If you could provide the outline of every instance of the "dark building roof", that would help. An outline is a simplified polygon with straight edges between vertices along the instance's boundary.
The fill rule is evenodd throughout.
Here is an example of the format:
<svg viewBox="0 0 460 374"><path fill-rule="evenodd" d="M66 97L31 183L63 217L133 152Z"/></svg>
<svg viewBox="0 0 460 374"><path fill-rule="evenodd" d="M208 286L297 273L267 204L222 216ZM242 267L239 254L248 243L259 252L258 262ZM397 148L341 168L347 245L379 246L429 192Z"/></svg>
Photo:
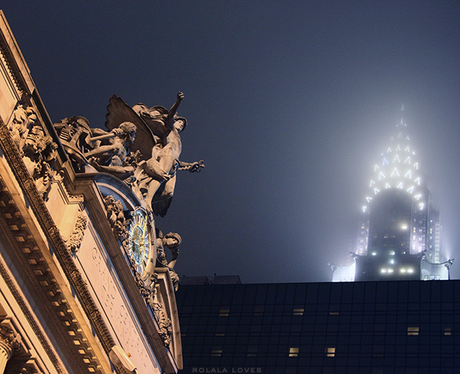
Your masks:
<svg viewBox="0 0 460 374"><path fill-rule="evenodd" d="M180 318L183 348L184 369L181 373L247 373L281 374L330 373L367 373L371 374L390 373L455 373L460 364L460 301L460 281L387 281L331 283L239 284L188 286L182 285L176 295Z"/></svg>

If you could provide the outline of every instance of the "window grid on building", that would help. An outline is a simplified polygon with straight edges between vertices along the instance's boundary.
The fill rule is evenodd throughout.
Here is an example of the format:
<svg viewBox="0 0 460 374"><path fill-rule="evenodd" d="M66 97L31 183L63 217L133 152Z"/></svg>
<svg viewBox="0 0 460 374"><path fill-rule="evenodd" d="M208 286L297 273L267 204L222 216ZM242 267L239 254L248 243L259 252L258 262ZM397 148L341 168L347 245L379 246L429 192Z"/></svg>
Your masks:
<svg viewBox="0 0 460 374"><path fill-rule="evenodd" d="M183 349L184 367L191 372L191 368L226 368L229 373L232 367L251 367L265 374L285 373L285 368L296 374L315 372L348 373L370 372L374 369L384 368L384 373L405 373L405 368L413 368L417 374L454 373L454 362L460 364L460 345L455 344L455 333L460 327L460 281L453 280L449 282L393 281L342 283L280 284L243 285L181 286L176 295L180 316ZM295 309L303 309L303 315L294 315ZM221 313L229 315L222 318Z"/></svg>

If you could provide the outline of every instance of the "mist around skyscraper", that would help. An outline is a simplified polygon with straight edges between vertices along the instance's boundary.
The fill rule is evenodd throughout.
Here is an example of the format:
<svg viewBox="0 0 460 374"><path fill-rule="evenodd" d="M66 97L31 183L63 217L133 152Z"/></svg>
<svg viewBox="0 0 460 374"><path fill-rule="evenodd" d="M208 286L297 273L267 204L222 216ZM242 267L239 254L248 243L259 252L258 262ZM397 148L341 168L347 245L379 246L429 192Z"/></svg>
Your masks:
<svg viewBox="0 0 460 374"><path fill-rule="evenodd" d="M347 266L336 266L332 262L328 263L333 273L332 280L337 281L415 280L433 280L450 279L450 268L455 260L443 257L442 248L440 212L433 206L427 178L423 172L423 165L420 165L418 151L412 142L410 124L406 124L404 106L402 106L400 115L401 119L394 127L390 138L374 165L357 224L355 247L350 254L354 264Z"/></svg>

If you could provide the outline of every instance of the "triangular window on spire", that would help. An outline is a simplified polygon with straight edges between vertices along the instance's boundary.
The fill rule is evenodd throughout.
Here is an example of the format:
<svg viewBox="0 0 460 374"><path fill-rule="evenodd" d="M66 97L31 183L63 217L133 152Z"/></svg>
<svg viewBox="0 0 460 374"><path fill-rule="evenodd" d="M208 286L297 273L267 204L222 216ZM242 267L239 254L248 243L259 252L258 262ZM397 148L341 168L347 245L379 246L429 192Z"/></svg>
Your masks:
<svg viewBox="0 0 460 374"><path fill-rule="evenodd" d="M413 166L417 171L419 166L419 164L418 166L418 162L414 164Z"/></svg>
<svg viewBox="0 0 460 374"><path fill-rule="evenodd" d="M393 135L390 139L390 141L393 141L394 139Z"/></svg>
<svg viewBox="0 0 460 374"><path fill-rule="evenodd" d="M410 147L408 146L405 148L405 152L410 152Z"/></svg>
<svg viewBox="0 0 460 374"><path fill-rule="evenodd" d="M397 168L394 168L393 173L392 171L391 177L396 176L394 175L399 176L399 172L398 172Z"/></svg>
<svg viewBox="0 0 460 374"><path fill-rule="evenodd" d="M411 186L408 190L407 188L407 193L408 191L411 195L413 193L414 187L415 186Z"/></svg>
<svg viewBox="0 0 460 374"><path fill-rule="evenodd" d="M397 187L397 188L402 189L403 189L403 184L404 183L400 182Z"/></svg>
<svg viewBox="0 0 460 374"><path fill-rule="evenodd" d="M374 172L379 169L378 165L375 165L374 168Z"/></svg>
<svg viewBox="0 0 460 374"><path fill-rule="evenodd" d="M382 173L384 172L380 172L379 177L379 182L381 179L385 179L387 177Z"/></svg>
<svg viewBox="0 0 460 374"><path fill-rule="evenodd" d="M376 188L374 188L374 194L378 194L376 193L380 192L380 190Z"/></svg>
<svg viewBox="0 0 460 374"><path fill-rule="evenodd" d="M375 184L376 183L372 180L371 179L369 187L373 187L371 186Z"/></svg>
<svg viewBox="0 0 460 374"><path fill-rule="evenodd" d="M405 174L405 178L406 177L410 179L411 179L411 170L410 170Z"/></svg>
<svg viewBox="0 0 460 374"><path fill-rule="evenodd" d="M419 186L421 182L420 177L419 177L413 181L418 184Z"/></svg>
<svg viewBox="0 0 460 374"><path fill-rule="evenodd" d="M387 152L387 153L391 153L392 151L390 147L388 147Z"/></svg>
<svg viewBox="0 0 460 374"><path fill-rule="evenodd" d="M392 187L387 183L386 182L385 188L388 189Z"/></svg>
<svg viewBox="0 0 460 374"><path fill-rule="evenodd" d="M400 132L397 137L398 138L402 138L403 137L401 132Z"/></svg>
<svg viewBox="0 0 460 374"><path fill-rule="evenodd" d="M421 194L418 194L413 197L417 200L419 200L421 198Z"/></svg>
<svg viewBox="0 0 460 374"><path fill-rule="evenodd" d="M367 202L369 203L372 199L372 197L366 197Z"/></svg>
<svg viewBox="0 0 460 374"><path fill-rule="evenodd" d="M401 162L399 158L399 157L398 153L393 160L393 163L397 162L400 163Z"/></svg>
<svg viewBox="0 0 460 374"><path fill-rule="evenodd" d="M387 159L385 158L384 158L382 163L382 167L383 166L387 164L388 166L389 163Z"/></svg>
<svg viewBox="0 0 460 374"><path fill-rule="evenodd" d="M406 140L409 141L410 140L408 135L407 137L406 135Z"/></svg>
<svg viewBox="0 0 460 374"><path fill-rule="evenodd" d="M396 151L401 151L401 148L399 143L396 148Z"/></svg>
<svg viewBox="0 0 460 374"><path fill-rule="evenodd" d="M411 161L410 160L410 156L408 156L404 162L406 165L406 163L410 165Z"/></svg>

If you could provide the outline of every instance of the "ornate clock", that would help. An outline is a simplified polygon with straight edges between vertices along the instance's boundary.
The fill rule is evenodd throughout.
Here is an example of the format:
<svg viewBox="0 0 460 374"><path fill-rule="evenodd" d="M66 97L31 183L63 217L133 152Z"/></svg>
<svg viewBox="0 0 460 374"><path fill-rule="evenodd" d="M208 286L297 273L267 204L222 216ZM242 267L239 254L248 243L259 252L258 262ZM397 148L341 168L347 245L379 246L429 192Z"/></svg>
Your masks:
<svg viewBox="0 0 460 374"><path fill-rule="evenodd" d="M128 245L128 254L134 267L138 273L142 276L144 273L147 263L149 259L150 247L148 224L148 216L145 210L141 208L134 210L132 222L130 226L128 236L129 240Z"/></svg>

